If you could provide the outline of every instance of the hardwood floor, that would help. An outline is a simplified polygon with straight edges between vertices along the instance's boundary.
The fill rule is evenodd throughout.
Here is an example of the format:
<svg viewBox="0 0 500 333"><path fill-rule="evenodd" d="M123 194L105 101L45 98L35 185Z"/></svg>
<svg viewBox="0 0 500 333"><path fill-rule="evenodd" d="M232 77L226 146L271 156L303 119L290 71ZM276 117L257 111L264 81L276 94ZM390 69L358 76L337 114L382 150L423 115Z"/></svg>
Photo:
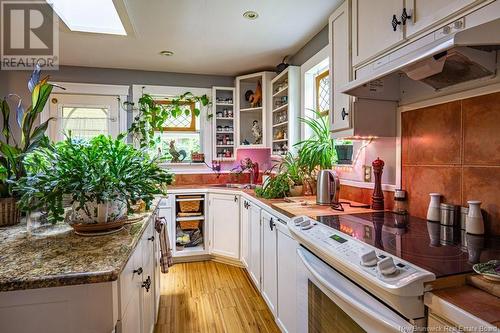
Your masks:
<svg viewBox="0 0 500 333"><path fill-rule="evenodd" d="M232 266L211 261L183 263L172 266L168 274L162 274L162 286L158 322L155 329L155 333L171 333L198 332L202 333L221 332L235 333L240 332L280 332L265 302L255 288L242 268Z"/></svg>

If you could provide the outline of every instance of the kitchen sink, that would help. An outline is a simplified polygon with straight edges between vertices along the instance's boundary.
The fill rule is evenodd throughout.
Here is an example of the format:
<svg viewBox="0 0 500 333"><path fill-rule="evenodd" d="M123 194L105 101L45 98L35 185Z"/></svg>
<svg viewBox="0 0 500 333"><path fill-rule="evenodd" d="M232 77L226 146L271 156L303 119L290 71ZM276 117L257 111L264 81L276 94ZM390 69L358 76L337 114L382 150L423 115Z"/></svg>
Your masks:
<svg viewBox="0 0 500 333"><path fill-rule="evenodd" d="M231 183L228 183L224 184L220 184L214 185L211 187L222 188L230 188L247 189L252 189L256 187L254 184L247 184Z"/></svg>

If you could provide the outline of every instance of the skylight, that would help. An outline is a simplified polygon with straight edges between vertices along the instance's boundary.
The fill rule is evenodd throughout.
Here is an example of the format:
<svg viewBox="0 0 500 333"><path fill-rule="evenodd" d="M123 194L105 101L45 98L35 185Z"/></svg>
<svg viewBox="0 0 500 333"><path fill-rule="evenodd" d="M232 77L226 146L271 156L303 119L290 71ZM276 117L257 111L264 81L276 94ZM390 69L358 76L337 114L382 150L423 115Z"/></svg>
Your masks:
<svg viewBox="0 0 500 333"><path fill-rule="evenodd" d="M127 34L112 0L85 0L81 1L69 0L45 0L51 5L57 14L72 31L108 34L121 35L127 35Z"/></svg>

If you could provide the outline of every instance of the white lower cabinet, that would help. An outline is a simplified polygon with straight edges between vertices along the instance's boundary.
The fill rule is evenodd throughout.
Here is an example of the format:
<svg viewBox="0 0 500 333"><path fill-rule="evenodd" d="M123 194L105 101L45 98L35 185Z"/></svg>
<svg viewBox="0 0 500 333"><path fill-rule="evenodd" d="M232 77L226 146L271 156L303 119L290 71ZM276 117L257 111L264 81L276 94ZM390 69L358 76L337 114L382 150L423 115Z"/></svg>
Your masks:
<svg viewBox="0 0 500 333"><path fill-rule="evenodd" d="M157 308L156 299L159 294L159 271L156 270L156 262L158 261L157 246L158 239L157 234L154 228L155 219L152 218L149 223L136 248L120 276L118 281L119 289L119 309L120 307L118 332L127 333L149 333L153 332L156 319L156 314Z"/></svg>
<svg viewBox="0 0 500 333"><path fill-rule="evenodd" d="M297 287L296 278L297 272L297 249L299 244L290 234L286 225L280 222L276 223L277 233L277 281L278 295L277 302L278 306L277 317L278 323L280 327L284 332L291 333L297 332L297 314Z"/></svg>
<svg viewBox="0 0 500 333"><path fill-rule="evenodd" d="M243 198L240 202L240 249L241 261L244 267L248 269L249 266L250 250L249 246L250 242L250 229L249 231L250 223L249 225L250 216L249 201Z"/></svg>
<svg viewBox="0 0 500 333"><path fill-rule="evenodd" d="M262 235L262 230L261 209L257 206L250 202L249 211L249 248L248 271L250 277L258 290L261 290L261 275Z"/></svg>
<svg viewBox="0 0 500 333"><path fill-rule="evenodd" d="M279 223L276 217L263 210L262 215L262 262L262 295L269 307L272 313L276 316L277 310L277 238L276 223Z"/></svg>
<svg viewBox="0 0 500 333"><path fill-rule="evenodd" d="M211 231L210 234L210 247L211 253L224 256L229 258L238 260L240 257L240 224L239 201L239 196L231 194L209 194L209 218Z"/></svg>

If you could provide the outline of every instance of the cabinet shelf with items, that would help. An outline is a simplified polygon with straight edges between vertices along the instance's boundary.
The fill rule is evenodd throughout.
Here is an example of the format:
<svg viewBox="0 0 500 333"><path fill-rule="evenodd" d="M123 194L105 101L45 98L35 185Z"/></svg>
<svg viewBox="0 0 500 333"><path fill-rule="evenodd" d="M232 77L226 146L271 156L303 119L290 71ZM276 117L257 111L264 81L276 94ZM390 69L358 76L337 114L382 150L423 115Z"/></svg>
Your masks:
<svg viewBox="0 0 500 333"><path fill-rule="evenodd" d="M190 255L197 252L199 253L203 253L207 251L205 240L206 238L205 211L205 194L195 194L193 195L177 195L175 199L175 256L182 256L188 254Z"/></svg>
<svg viewBox="0 0 500 333"><path fill-rule="evenodd" d="M270 114L272 109L271 96L269 89L270 83L275 74L271 72L261 72L236 77L236 97L237 119L238 147L255 148L268 146L268 132L267 128L269 125L268 114Z"/></svg>
<svg viewBox="0 0 500 333"><path fill-rule="evenodd" d="M299 125L300 105L300 68L296 66L290 66L277 76L271 81L272 111L268 116L268 120L271 125L269 131L269 135L271 143L272 156L281 156L286 155L299 140L299 133L300 129Z"/></svg>
<svg viewBox="0 0 500 333"><path fill-rule="evenodd" d="M234 107L235 99L235 89L231 87L213 87L214 110L213 133L213 159L220 161L235 161L235 155L236 139L235 124L237 118Z"/></svg>

